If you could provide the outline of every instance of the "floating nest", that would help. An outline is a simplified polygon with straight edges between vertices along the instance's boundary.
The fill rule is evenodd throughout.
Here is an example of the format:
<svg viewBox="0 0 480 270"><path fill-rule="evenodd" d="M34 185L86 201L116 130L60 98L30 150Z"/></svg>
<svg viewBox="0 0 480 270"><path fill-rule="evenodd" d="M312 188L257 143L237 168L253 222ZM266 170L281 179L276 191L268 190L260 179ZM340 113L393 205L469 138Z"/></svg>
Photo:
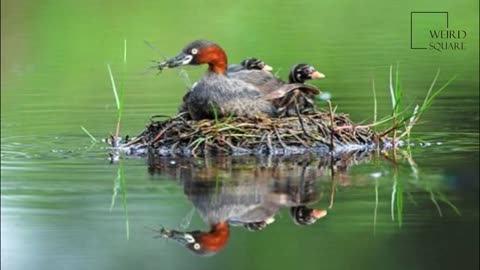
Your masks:
<svg viewBox="0 0 480 270"><path fill-rule="evenodd" d="M382 145L385 138L379 140L375 133L367 127L356 126L349 118L347 114L331 114L327 112L317 112L293 117L279 118L265 118L259 117L254 119L239 117L233 117L216 120L187 120L182 113L174 117L158 116L152 116L151 122L141 134L120 145L120 148L133 155L152 153L164 156L202 156L211 154L222 155L266 154L273 155L299 154L309 152L321 153L333 151L344 152L362 150L372 150L378 145Z"/></svg>

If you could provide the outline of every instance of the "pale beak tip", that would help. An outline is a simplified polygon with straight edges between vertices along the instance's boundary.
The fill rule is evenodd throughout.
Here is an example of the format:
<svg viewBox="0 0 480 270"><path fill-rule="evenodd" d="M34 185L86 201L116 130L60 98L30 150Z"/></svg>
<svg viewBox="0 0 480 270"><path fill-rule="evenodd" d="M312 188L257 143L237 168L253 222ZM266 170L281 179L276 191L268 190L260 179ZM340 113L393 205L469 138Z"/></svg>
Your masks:
<svg viewBox="0 0 480 270"><path fill-rule="evenodd" d="M275 218L274 217L270 217L266 219L265 222L266 224L270 224L274 222L275 220Z"/></svg>
<svg viewBox="0 0 480 270"><path fill-rule="evenodd" d="M319 219L326 216L327 215L327 211L322 209L314 209L312 213L313 217L316 217L314 218Z"/></svg>
<svg viewBox="0 0 480 270"><path fill-rule="evenodd" d="M268 65L263 65L265 66L261 69L264 71L269 72L273 70L273 68L272 67Z"/></svg>
<svg viewBox="0 0 480 270"><path fill-rule="evenodd" d="M326 77L325 74L321 73L317 71L316 70L313 74L312 72L311 78L314 79L322 79Z"/></svg>

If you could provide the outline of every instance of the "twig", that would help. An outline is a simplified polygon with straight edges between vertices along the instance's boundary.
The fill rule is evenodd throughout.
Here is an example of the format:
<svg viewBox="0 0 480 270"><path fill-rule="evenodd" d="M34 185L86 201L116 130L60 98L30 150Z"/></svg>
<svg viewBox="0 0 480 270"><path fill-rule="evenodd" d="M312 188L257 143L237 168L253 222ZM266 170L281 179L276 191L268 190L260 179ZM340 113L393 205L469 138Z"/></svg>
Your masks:
<svg viewBox="0 0 480 270"><path fill-rule="evenodd" d="M288 147L287 146L283 141L276 127L275 126L273 127L278 139L280 144L281 144L283 149L285 150L283 151L287 150Z"/></svg>
<svg viewBox="0 0 480 270"><path fill-rule="evenodd" d="M169 130L167 129L173 128L171 127L175 126L175 123L172 123L166 127L161 131L157 134L157 136L148 144L152 145L154 143L163 135Z"/></svg>

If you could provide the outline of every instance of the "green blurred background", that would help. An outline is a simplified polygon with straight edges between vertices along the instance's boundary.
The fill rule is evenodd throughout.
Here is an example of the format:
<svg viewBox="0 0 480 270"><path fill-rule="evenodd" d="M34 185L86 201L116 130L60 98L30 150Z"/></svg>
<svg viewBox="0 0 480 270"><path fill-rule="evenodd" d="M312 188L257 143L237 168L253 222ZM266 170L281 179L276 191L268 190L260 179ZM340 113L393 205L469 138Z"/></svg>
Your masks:
<svg viewBox="0 0 480 270"><path fill-rule="evenodd" d="M409 100L417 100L423 97L438 68L441 69L440 85L455 74L459 76L444 94L466 99L451 103L448 107L463 107L463 102L478 102L479 91L478 58L478 1L372 1L367 2L345 1L260 1L241 1L230 3L223 1L175 1L85 1L81 3L74 1L2 1L1 37L2 113L2 132L14 133L52 131L50 124L61 124L76 131L79 124L87 126L95 132L105 132L105 124L113 124L115 116L114 101L105 63L111 64L118 82L122 77L123 40L128 42L124 128L128 133L137 132L149 115L161 113L174 114L186 87L176 72L167 71L158 76L142 73L158 55L144 44L144 40L151 42L166 57L174 55L187 43L200 37L217 42L227 51L230 63L237 63L247 57L255 56L266 60L284 79L293 63L308 62L328 76L323 82L313 82L324 91L330 92L341 110L351 113L355 120L364 120L372 115L372 77L376 80L377 90L381 105L381 114L388 114L388 66L399 64L401 79ZM464 29L468 32L465 51L410 50L410 11L449 11L451 29ZM438 16L419 17L415 27L417 40L422 41L424 27L439 26ZM464 115L451 119L453 123L464 122L478 129L478 106ZM186 69L193 81L204 73L204 68L190 67ZM432 122L444 121L444 115L430 115Z"/></svg>

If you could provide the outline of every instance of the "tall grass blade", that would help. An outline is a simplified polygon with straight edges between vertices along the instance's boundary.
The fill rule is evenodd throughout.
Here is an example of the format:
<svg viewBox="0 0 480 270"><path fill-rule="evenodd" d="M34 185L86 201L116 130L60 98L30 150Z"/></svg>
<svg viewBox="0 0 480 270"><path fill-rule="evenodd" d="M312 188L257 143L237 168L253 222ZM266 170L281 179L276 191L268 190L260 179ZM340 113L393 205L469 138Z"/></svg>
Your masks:
<svg viewBox="0 0 480 270"><path fill-rule="evenodd" d="M187 230L190 225L194 214L196 209L194 208L196 207L192 207L192 208L186 215L182 220L179 225L179 228L182 230Z"/></svg>
<svg viewBox="0 0 480 270"><path fill-rule="evenodd" d="M427 104L426 103L428 100L433 89L438 78L440 73L440 69L437 69L437 72L433 80L425 97L423 104Z"/></svg>
<svg viewBox="0 0 480 270"><path fill-rule="evenodd" d="M408 125L413 125L415 123L416 117L417 116L419 112L420 106L417 104L415 107L413 112L410 118L409 117L409 121Z"/></svg>
<svg viewBox="0 0 480 270"><path fill-rule="evenodd" d="M461 213L459 209L450 201L445 197L445 195L439 192L438 191L439 198L441 201L445 203L452 208L453 211L459 216L461 216Z"/></svg>
<svg viewBox="0 0 480 270"><path fill-rule="evenodd" d="M402 227L403 217L403 184L401 180L400 180L397 185L396 199L397 213L397 220L399 227Z"/></svg>
<svg viewBox="0 0 480 270"><path fill-rule="evenodd" d="M274 75L277 77L279 77L279 74L281 70L281 68L278 68Z"/></svg>
<svg viewBox="0 0 480 270"><path fill-rule="evenodd" d="M177 73L180 78L181 78L183 82L188 88L192 88L192 84L189 76L187 71L184 69L179 69L178 73Z"/></svg>
<svg viewBox="0 0 480 270"><path fill-rule="evenodd" d="M81 126L80 126L83 131L89 136L94 143L98 142L97 140L85 127Z"/></svg>
<svg viewBox="0 0 480 270"><path fill-rule="evenodd" d="M114 95L118 111L120 108L120 102L115 82L111 68L109 64L107 64L107 66L109 73L111 82Z"/></svg>
<svg viewBox="0 0 480 270"><path fill-rule="evenodd" d="M409 115L403 118L405 123L407 120L406 129L399 137L399 139L405 136L410 137L410 133L412 128L416 124L423 112L425 112L431 105L436 96L438 96L456 77L455 75L450 79L436 91L433 91L435 85L440 73L440 70L438 70L431 84L423 102L420 106L418 105L415 107L413 112Z"/></svg>
<svg viewBox="0 0 480 270"><path fill-rule="evenodd" d="M441 208L438 203L436 199L435 195L433 191L429 190L430 196L430 198L432 202L435 206L437 210L440 217L444 216L443 215Z"/></svg>
<svg viewBox="0 0 480 270"><path fill-rule="evenodd" d="M397 177L395 174L394 179L394 183L392 188L391 201L391 217L392 221L395 221L395 203L396 195L397 181Z"/></svg>
<svg viewBox="0 0 480 270"><path fill-rule="evenodd" d="M394 109L396 104L396 100L395 93L393 85L393 78L392 69L393 69L392 65L390 65L389 78L389 87L391 99L392 105L392 109Z"/></svg>
<svg viewBox="0 0 480 270"><path fill-rule="evenodd" d="M395 104L394 109L396 114L398 115L399 112L403 94L401 84L399 77L399 67L397 62L397 65L395 73Z"/></svg>
<svg viewBox="0 0 480 270"><path fill-rule="evenodd" d="M117 89L114 77L112 71L111 67L108 63L107 65L114 95L116 103L117 109L117 120L116 129L114 137L113 146L117 146L116 145L120 130L120 126L122 115L124 104L124 95L125 83L127 63L127 41L128 40L124 39L124 43L123 64L123 70L122 79L120 85L119 92Z"/></svg>
<svg viewBox="0 0 480 270"><path fill-rule="evenodd" d="M125 177L124 168L122 160L120 160L119 168L118 170L118 174L120 181L120 187L122 194L122 204L124 211L125 221L126 231L126 235L127 241L129 238L129 234L130 236L129 229L129 218L127 204L127 194Z"/></svg>
<svg viewBox="0 0 480 270"><path fill-rule="evenodd" d="M441 93L449 84L455 80L457 76L455 75L450 79L443 85L437 90L432 94L430 96L426 103L424 108L423 110L427 109L431 104L437 95Z"/></svg>
<svg viewBox="0 0 480 270"><path fill-rule="evenodd" d="M399 80L396 84L395 91L395 106L393 110L394 110L396 115L399 115L400 113L402 100L403 92L402 88L401 83Z"/></svg>
<svg viewBox="0 0 480 270"><path fill-rule="evenodd" d="M118 192L120 188L120 180L119 173L117 170L117 176L114 180L114 183L112 191L113 191L112 195L110 209L110 211L111 213L115 205L116 198L118 194Z"/></svg>
<svg viewBox="0 0 480 270"><path fill-rule="evenodd" d="M390 121L395 117L391 116L388 116L369 125L370 127L374 127L385 123Z"/></svg>
<svg viewBox="0 0 480 270"><path fill-rule="evenodd" d="M220 127L218 127L220 123L219 121L219 117L218 114L217 109L214 105L210 103L210 105L212 109L214 116L214 120L216 128L218 129Z"/></svg>
<svg viewBox="0 0 480 270"><path fill-rule="evenodd" d="M376 94L375 81L372 77L372 86L373 96L374 108L373 123L376 123L377 121L377 99Z"/></svg>
<svg viewBox="0 0 480 270"><path fill-rule="evenodd" d="M157 48L152 45L149 41L145 40L144 41L144 42L152 51L156 53L158 57L163 59L166 60L167 58L161 53L160 52Z"/></svg>

